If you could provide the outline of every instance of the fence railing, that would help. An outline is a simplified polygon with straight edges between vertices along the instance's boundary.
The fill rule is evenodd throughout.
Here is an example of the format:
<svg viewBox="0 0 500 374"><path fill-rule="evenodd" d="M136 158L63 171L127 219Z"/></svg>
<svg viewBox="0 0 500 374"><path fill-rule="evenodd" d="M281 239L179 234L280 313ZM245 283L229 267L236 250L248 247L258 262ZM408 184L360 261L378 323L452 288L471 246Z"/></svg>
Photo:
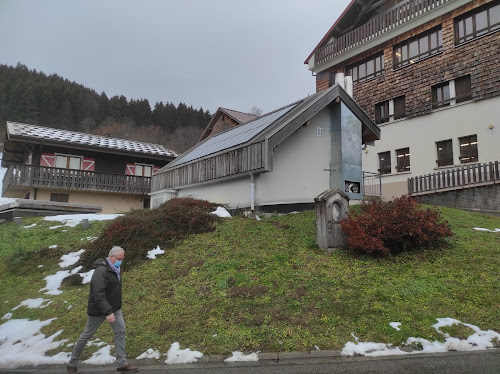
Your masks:
<svg viewBox="0 0 500 374"><path fill-rule="evenodd" d="M500 178L499 161L489 163L468 165L458 168L440 171L435 173L408 178L408 192L410 195L414 194L439 191L449 189L458 189L472 187L483 184L500 183Z"/></svg>
<svg viewBox="0 0 500 374"><path fill-rule="evenodd" d="M379 173L367 172L362 172L363 181L362 188L362 192L364 195L381 196L382 192L381 176Z"/></svg>
<svg viewBox="0 0 500 374"><path fill-rule="evenodd" d="M146 177L107 173L88 171L56 168L25 165L10 165L4 176L2 194L8 188L12 186L41 187L73 190L107 192L144 195L150 193L151 187L151 178Z"/></svg>
<svg viewBox="0 0 500 374"><path fill-rule="evenodd" d="M391 30L400 25L424 14L452 0L408 0L408 1L400 3L383 13L371 19L366 23L335 38L332 42L326 44L318 48L315 53L315 66L318 66L332 59L338 55L362 44L382 34Z"/></svg>

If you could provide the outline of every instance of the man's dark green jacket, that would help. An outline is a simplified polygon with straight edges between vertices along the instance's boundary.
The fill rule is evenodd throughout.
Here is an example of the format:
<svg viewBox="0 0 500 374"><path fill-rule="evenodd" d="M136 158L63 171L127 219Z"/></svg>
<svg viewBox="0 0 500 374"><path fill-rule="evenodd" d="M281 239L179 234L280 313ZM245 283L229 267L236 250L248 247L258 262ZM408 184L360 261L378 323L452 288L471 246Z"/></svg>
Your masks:
<svg viewBox="0 0 500 374"><path fill-rule="evenodd" d="M94 262L93 267L95 270L91 280L87 313L90 316L109 315L120 309L122 305L122 285L121 281L108 263L106 259L99 259Z"/></svg>

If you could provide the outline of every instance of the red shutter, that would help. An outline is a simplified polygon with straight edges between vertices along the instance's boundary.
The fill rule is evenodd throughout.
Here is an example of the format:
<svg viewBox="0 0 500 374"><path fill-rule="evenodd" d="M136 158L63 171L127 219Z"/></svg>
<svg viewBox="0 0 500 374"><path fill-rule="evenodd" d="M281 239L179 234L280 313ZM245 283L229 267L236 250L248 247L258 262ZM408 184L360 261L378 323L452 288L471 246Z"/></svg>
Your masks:
<svg viewBox="0 0 500 374"><path fill-rule="evenodd" d="M41 155L40 162L40 166L51 167L55 167L55 162L56 158L55 154L42 153Z"/></svg>
<svg viewBox="0 0 500 374"><path fill-rule="evenodd" d="M162 168L158 166L154 166L153 170L153 174L157 173L157 172Z"/></svg>
<svg viewBox="0 0 500 374"><path fill-rule="evenodd" d="M94 171L95 169L95 159L89 158L85 158L85 156L82 160L82 170L87 171Z"/></svg>
<svg viewBox="0 0 500 374"><path fill-rule="evenodd" d="M126 166L126 175L135 175L135 163L127 163Z"/></svg>

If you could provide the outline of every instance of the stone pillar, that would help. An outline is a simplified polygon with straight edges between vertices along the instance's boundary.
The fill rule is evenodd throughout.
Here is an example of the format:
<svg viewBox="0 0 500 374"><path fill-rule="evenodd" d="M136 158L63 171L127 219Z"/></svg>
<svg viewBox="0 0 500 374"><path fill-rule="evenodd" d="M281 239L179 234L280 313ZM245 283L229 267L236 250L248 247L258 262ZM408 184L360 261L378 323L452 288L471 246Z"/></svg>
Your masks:
<svg viewBox="0 0 500 374"><path fill-rule="evenodd" d="M345 192L338 190L327 190L315 198L316 218L316 222L317 232L316 237L318 246L330 253L335 249L348 247L346 237L340 226L340 221L347 216L349 208L349 198Z"/></svg>

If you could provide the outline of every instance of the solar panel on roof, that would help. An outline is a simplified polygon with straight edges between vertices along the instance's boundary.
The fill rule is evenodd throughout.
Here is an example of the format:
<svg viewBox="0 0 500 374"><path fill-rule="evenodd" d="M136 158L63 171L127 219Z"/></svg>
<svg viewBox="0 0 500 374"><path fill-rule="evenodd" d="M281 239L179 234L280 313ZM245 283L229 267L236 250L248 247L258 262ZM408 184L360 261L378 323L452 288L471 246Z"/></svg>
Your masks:
<svg viewBox="0 0 500 374"><path fill-rule="evenodd" d="M295 105L291 105L268 115L238 126L230 130L213 136L193 150L179 159L172 162L169 166L179 165L220 151L226 149L245 143L264 130L282 116L295 107Z"/></svg>

